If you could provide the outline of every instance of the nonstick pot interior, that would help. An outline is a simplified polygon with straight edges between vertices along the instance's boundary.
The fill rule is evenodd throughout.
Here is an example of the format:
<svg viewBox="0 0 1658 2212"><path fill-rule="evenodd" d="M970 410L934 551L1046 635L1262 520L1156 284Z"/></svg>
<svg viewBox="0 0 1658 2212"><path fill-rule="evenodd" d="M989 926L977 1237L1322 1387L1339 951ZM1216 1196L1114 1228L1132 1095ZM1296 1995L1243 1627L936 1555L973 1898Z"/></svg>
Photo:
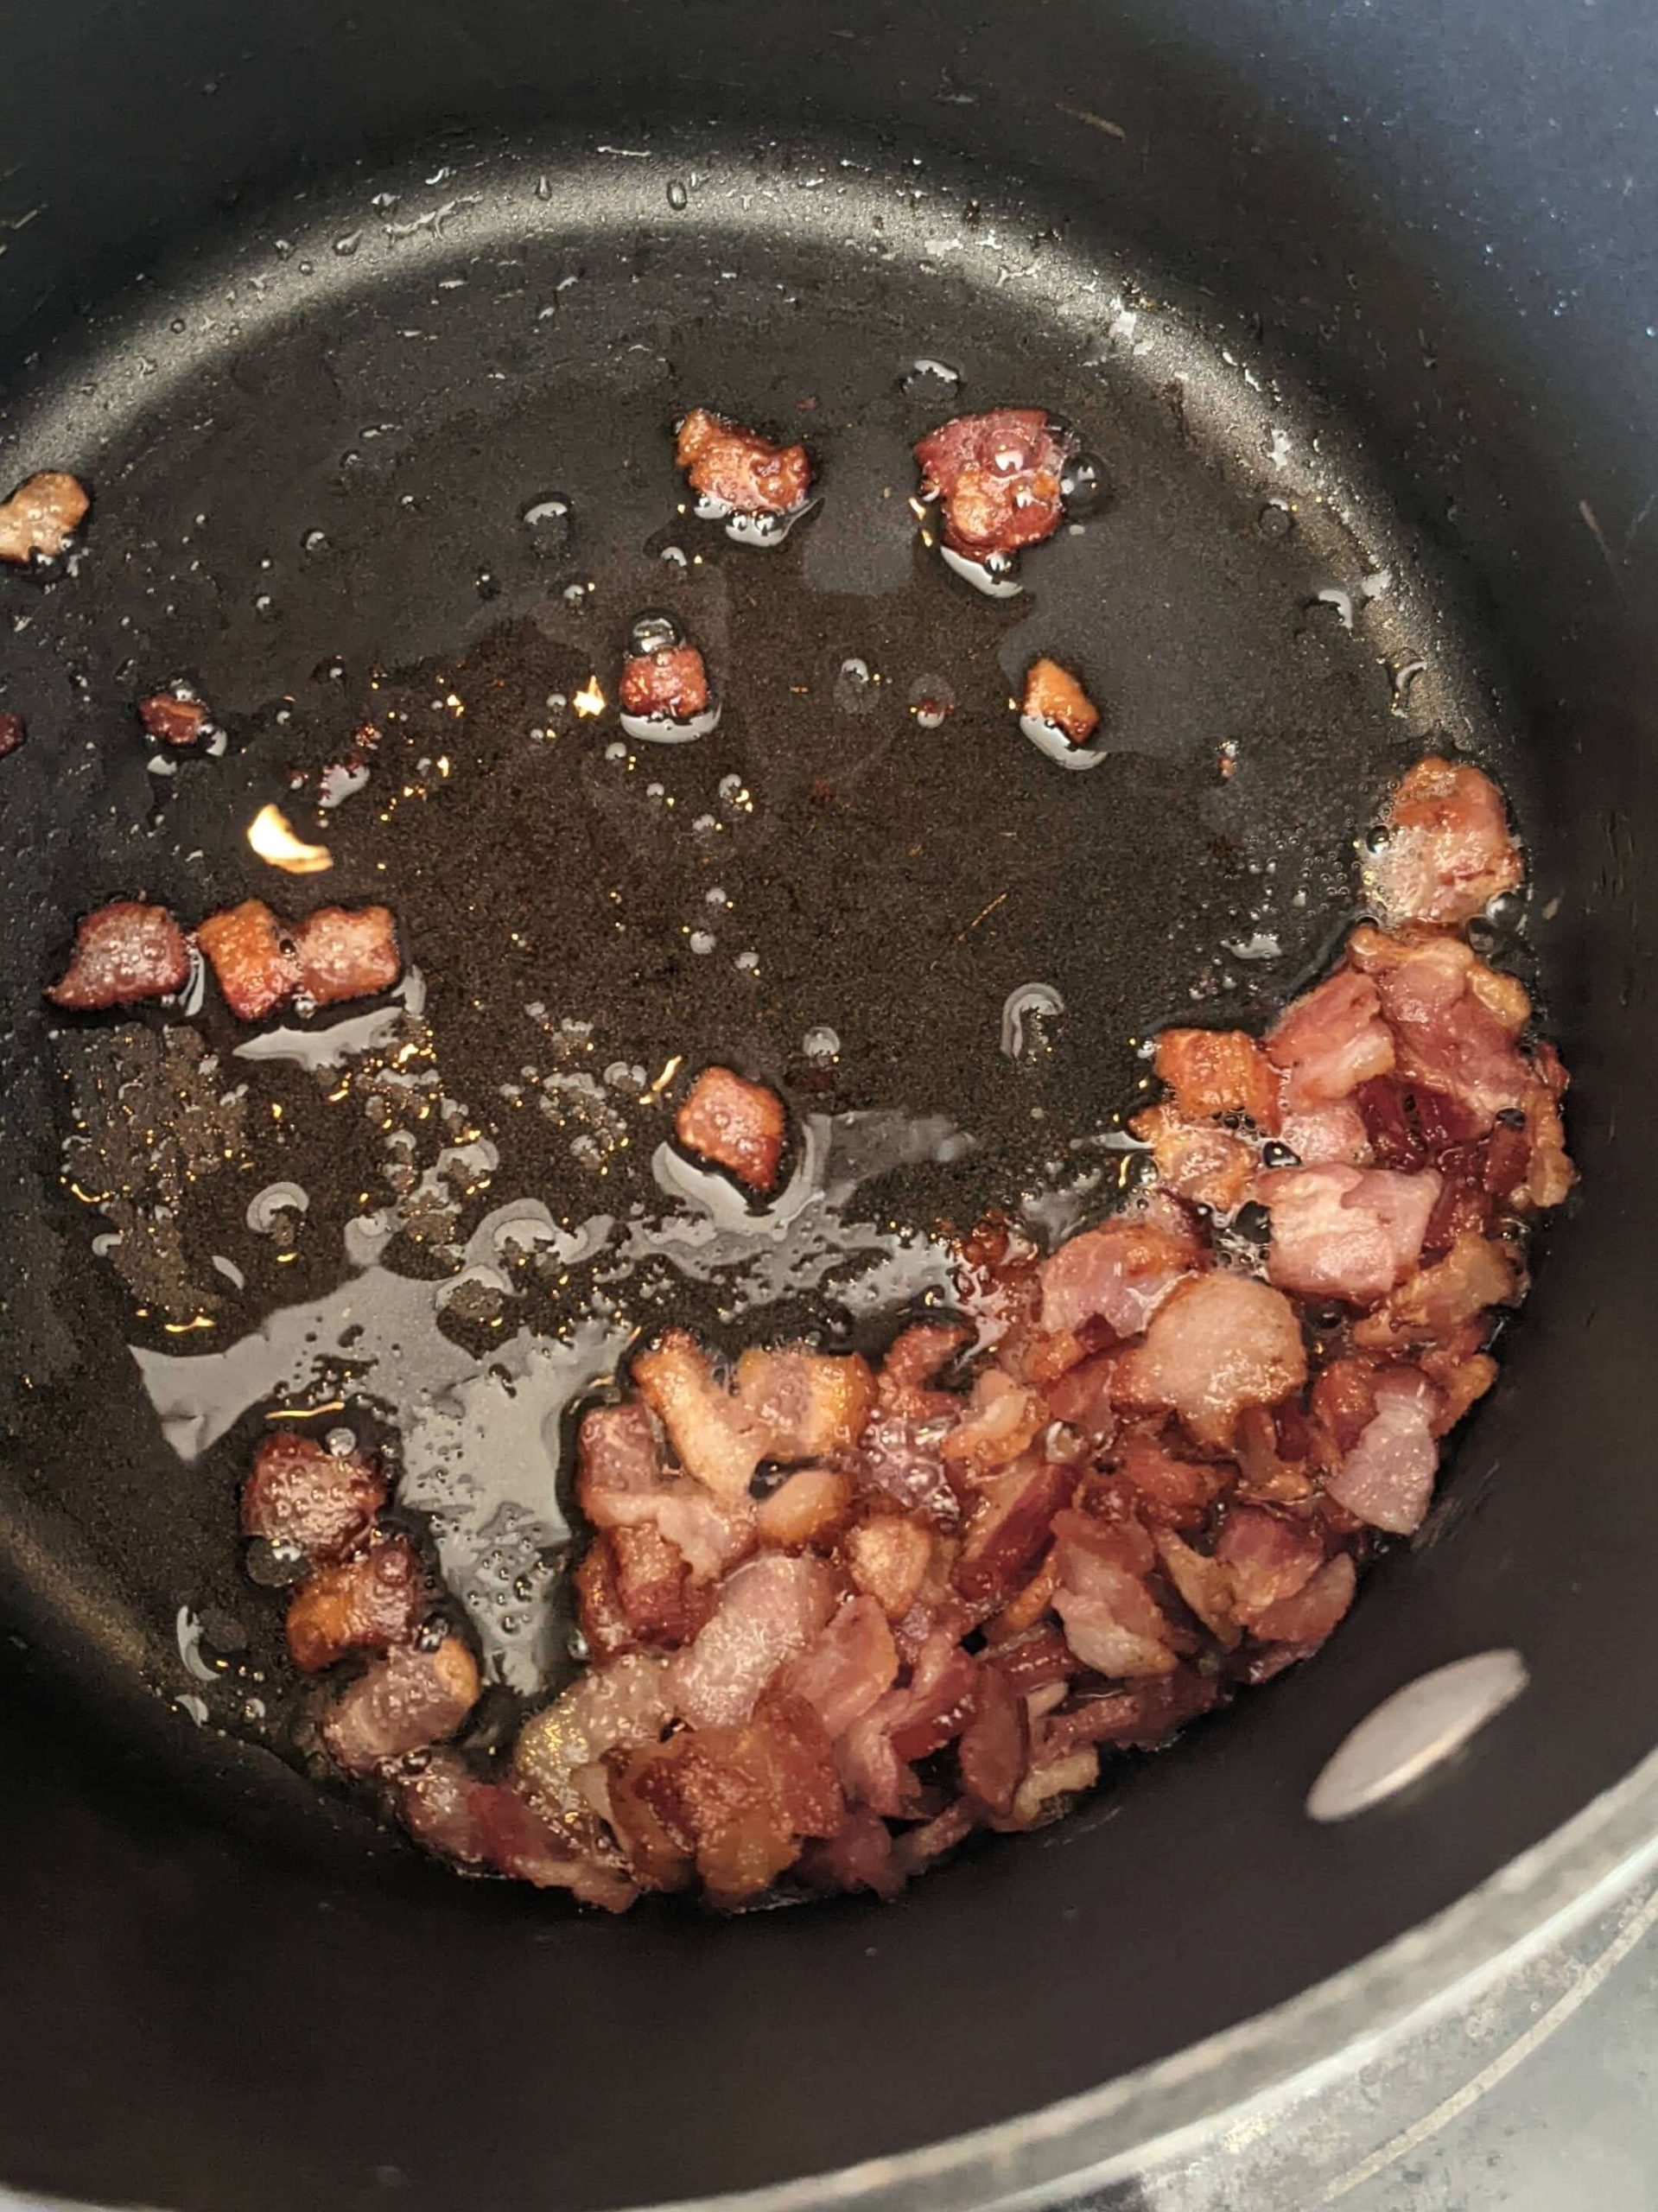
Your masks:
<svg viewBox="0 0 1658 2212"><path fill-rule="evenodd" d="M1477 172L1454 143L1450 32L1421 22L1360 38L1245 10L979 20L854 9L833 25L748 10L626 10L573 34L562 12L288 10L227 29L186 8L118 23L73 7L7 34L34 89L22 168L5 181L1 455L79 467L99 490L98 560L10 640L5 676L48 736L7 764L13 1471L2 1499L13 1641L0 2167L17 2184L89 2197L259 2212L464 2195L505 2209L639 2204L761 2187L880 2158L867 2192L942 2205L1049 2183L1099 2150L1082 2113L1014 2125L1293 1998L1447 1907L1620 1778L1655 1736L1646 1563L1655 1510L1642 1399L1642 1287L1655 1193L1641 1118L1651 924L1650 648L1634 339L1612 298L1641 268L1604 162L1572 145L1549 163L1553 228L1519 258L1515 202L1495 209L1540 109L1535 51L1464 21L1481 83L1510 96ZM410 1861L265 1753L191 1728L149 1688L163 1593L217 1579L233 1598L228 1510L179 1471L120 1352L122 1311L56 1184L56 1111L34 1000L68 912L119 885L141 766L113 757L125 658L178 650L239 713L289 689L301 650L415 663L477 642L540 588L504 570L505 604L480 601L471 541L389 550L397 474L384 506L339 496L347 561L291 588L291 626L260 626L264 518L285 561L344 452L401 415L440 525L506 505L514 402L533 420L587 353L619 442L702 375L766 413L810 379L844 398L833 434L875 472L909 426L890 395L905 358L961 353L970 374L1065 380L1041 395L1116 440L1133 558L1112 579L1079 551L1050 603L1080 623L1096 592L1102 662L1154 739L1134 816L1099 823L1112 943L1038 915L1020 950L1070 963L1110 1010L1082 1077L1112 1089L1131 1077L1125 1039L1172 1012L1179 981L1249 895L1249 836L1337 880L1344 832L1390 766L1440 729L1513 782L1534 850L1534 939L1552 1017L1576 1076L1574 1147L1585 1174L1431 1539L1375 1577L1350 1629L1313 1668L1128 1772L1070 1825L965 1860L887 1910L774 1912L728 1926L646 1912L620 1926ZM1345 1730L1398 1683L1445 1658L1514 1646L1532 1688L1456 1767L1410 1800L1337 1832L1301 1812L1306 1783ZM1617 11L1554 56L1550 101L1619 143ZM1191 839L1203 816L1185 719L1271 767L1231 828L1235 850ZM1374 645L1307 618L1325 559L1386 563L1398 582ZM229 763L236 818L151 837L182 904L228 866L254 766ZM923 994L893 1084L910 1088L978 963ZM1112 620L1160 542L1182 620ZM1305 519L1288 547L1243 533L1286 465ZM184 544L198 471L227 521L204 569ZM1008 794L929 795L961 845ZM999 2124L1016 2130L923 2176L906 2155ZM1417 647L1432 666L1394 713L1387 663ZM1232 682L1261 694L1248 728L1217 721ZM941 650L988 612L937 602ZM1422 143L1397 160L1385 129L1402 111ZM534 304L578 271L549 334Z"/></svg>

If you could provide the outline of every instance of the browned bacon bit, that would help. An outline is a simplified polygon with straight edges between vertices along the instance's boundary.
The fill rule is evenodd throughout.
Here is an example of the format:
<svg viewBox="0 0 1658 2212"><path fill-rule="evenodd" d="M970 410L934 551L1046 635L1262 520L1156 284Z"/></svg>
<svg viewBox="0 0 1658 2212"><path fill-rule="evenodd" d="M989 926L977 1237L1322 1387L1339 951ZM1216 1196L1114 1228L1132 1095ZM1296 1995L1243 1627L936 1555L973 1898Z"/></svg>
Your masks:
<svg viewBox="0 0 1658 2212"><path fill-rule="evenodd" d="M1189 1122L1216 1118L1230 1114L1243 1115L1265 1134L1275 1133L1280 1121L1279 1087L1275 1072L1256 1040L1243 1032L1170 1028L1156 1039L1153 1062L1155 1073L1170 1088L1175 1109Z"/></svg>
<svg viewBox="0 0 1658 2212"><path fill-rule="evenodd" d="M240 1520L245 1535L263 1540L278 1550L301 1554L318 1563L340 1560L365 1540L387 1494L378 1461L357 1451L331 1452L319 1440L298 1432L278 1429L260 1439L242 1498Z"/></svg>
<svg viewBox="0 0 1658 2212"><path fill-rule="evenodd" d="M1058 731L1074 747L1083 747L1098 726L1101 715L1076 677L1051 658L1039 658L1030 666L1021 704L1021 713Z"/></svg>
<svg viewBox="0 0 1658 2212"><path fill-rule="evenodd" d="M721 507L741 515L785 515L799 508L810 493L812 471L804 444L775 445L756 432L701 407L683 417L677 435L677 458L695 492Z"/></svg>
<svg viewBox="0 0 1658 2212"><path fill-rule="evenodd" d="M89 509L88 493L74 477L60 472L42 472L26 480L0 507L0 560L22 564L35 557L54 559L61 554Z"/></svg>
<svg viewBox="0 0 1658 2212"><path fill-rule="evenodd" d="M746 1080L728 1068L715 1066L705 1069L696 1078L676 1115L675 1132L679 1144L701 1159L726 1170L757 1193L765 1196L775 1187L787 1122L782 1101L766 1086Z"/></svg>
<svg viewBox="0 0 1658 2212"><path fill-rule="evenodd" d="M412 1544L403 1536L388 1536L345 1561L320 1568L295 1593L290 1602L284 1628L293 1662L304 1672L321 1672L354 1649L383 1650L412 1639L428 1608L424 1572Z"/></svg>
<svg viewBox="0 0 1658 2212"><path fill-rule="evenodd" d="M1393 791L1386 820L1386 842L1365 866L1366 887L1382 919L1391 928L1413 923L1455 927L1470 920L1494 899L1516 888L1523 879L1522 863L1510 834L1501 796L1489 779L1471 765L1429 757L1417 762Z"/></svg>
<svg viewBox="0 0 1658 2212"><path fill-rule="evenodd" d="M47 996L60 1007L76 1010L96 1010L170 995L182 988L190 973L189 949L183 931L166 908L134 900L118 900L94 911L79 923L70 964L59 982L48 988Z"/></svg>
<svg viewBox="0 0 1658 2212"><path fill-rule="evenodd" d="M334 906L321 907L293 928L292 941L301 992L318 1007L387 991L398 981L402 967L394 918L385 907L372 905L353 910Z"/></svg>
<svg viewBox="0 0 1658 2212"><path fill-rule="evenodd" d="M145 734L155 740L181 748L193 745L210 726L209 709L203 702L179 689L158 693L138 701L136 709Z"/></svg>
<svg viewBox="0 0 1658 2212"><path fill-rule="evenodd" d="M350 1774L362 1775L454 1735L476 1704L481 1688L477 1664L465 1643L451 1633L432 1649L401 1645L375 1661L337 1696L321 1725L322 1739L334 1759Z"/></svg>
<svg viewBox="0 0 1658 2212"><path fill-rule="evenodd" d="M16 751L23 744L26 735L26 727L22 716L10 711L0 711L0 759Z"/></svg>
<svg viewBox="0 0 1658 2212"><path fill-rule="evenodd" d="M208 917L196 929L197 942L210 964L231 1011L241 1020L261 1020L291 997L301 983L300 968L276 916L263 900L251 899Z"/></svg>
<svg viewBox="0 0 1658 2212"><path fill-rule="evenodd" d="M674 721L689 721L706 711L711 696L703 656L695 645L681 645L636 656L624 661L619 679L619 702L622 712L643 717L663 717Z"/></svg>
<svg viewBox="0 0 1658 2212"><path fill-rule="evenodd" d="M927 435L915 447L923 499L942 499L945 543L971 558L1009 554L1051 537L1063 518L1062 476L1076 448L1075 439L1057 430L1040 410L1005 409L954 419Z"/></svg>

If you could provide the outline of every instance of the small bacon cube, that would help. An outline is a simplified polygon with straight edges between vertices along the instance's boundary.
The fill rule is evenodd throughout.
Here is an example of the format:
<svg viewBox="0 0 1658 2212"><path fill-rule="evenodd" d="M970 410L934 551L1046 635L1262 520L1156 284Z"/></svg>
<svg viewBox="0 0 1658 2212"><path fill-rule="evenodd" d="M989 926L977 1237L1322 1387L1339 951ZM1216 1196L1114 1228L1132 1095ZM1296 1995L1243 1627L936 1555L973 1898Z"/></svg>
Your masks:
<svg viewBox="0 0 1658 2212"><path fill-rule="evenodd" d="M25 740L26 729L22 717L12 712L0 711L0 759L21 747Z"/></svg>
<svg viewBox="0 0 1658 2212"><path fill-rule="evenodd" d="M243 1020L259 1020L291 997L300 982L300 968L274 912L262 900L251 899L206 918L196 931L197 943L209 962L231 1011Z"/></svg>
<svg viewBox="0 0 1658 2212"><path fill-rule="evenodd" d="M1010 553L1051 537L1063 518L1062 475L1075 449L1075 439L1056 432L1043 410L1004 409L953 419L924 436L913 449L921 471L921 497L942 499L946 543L972 557Z"/></svg>
<svg viewBox="0 0 1658 2212"><path fill-rule="evenodd" d="M623 664L618 690L621 711L634 715L688 721L708 709L710 696L707 670L702 652L693 645L682 645L629 658Z"/></svg>
<svg viewBox="0 0 1658 2212"><path fill-rule="evenodd" d="M432 1650L397 1646L376 1661L340 1694L323 1722L321 1733L329 1753L347 1772L359 1775L454 1734L476 1703L482 1688L476 1662L464 1641L451 1634Z"/></svg>
<svg viewBox="0 0 1658 2212"><path fill-rule="evenodd" d="M295 1666L306 1672L321 1672L354 1649L384 1650L412 1639L428 1608L425 1579L419 1556L407 1538L397 1535L376 1543L353 1558L321 1568L291 1598L284 1626L289 1650Z"/></svg>
<svg viewBox="0 0 1658 2212"><path fill-rule="evenodd" d="M386 907L372 904L353 911L334 906L320 908L294 928L292 938L301 991L318 1007L373 995L390 989L398 980L402 966L394 918Z"/></svg>
<svg viewBox="0 0 1658 2212"><path fill-rule="evenodd" d="M85 518L90 504L86 492L74 477L60 472L42 472L26 480L0 507L0 559L22 565L36 556L49 560L62 553L72 534Z"/></svg>
<svg viewBox="0 0 1658 2212"><path fill-rule="evenodd" d="M169 995L183 988L190 971L189 950L184 933L165 906L119 899L94 911L79 923L71 961L66 973L46 994L59 1007L76 1010L96 1010Z"/></svg>
<svg viewBox="0 0 1658 2212"><path fill-rule="evenodd" d="M692 409L677 428L677 458L695 492L740 514L787 514L799 506L810 493L811 463L804 444L777 446L754 431L703 408Z"/></svg>
<svg viewBox="0 0 1658 2212"><path fill-rule="evenodd" d="M178 691L163 691L138 701L136 710L145 733L153 739L180 749L194 744L210 723L209 709L202 701Z"/></svg>
<svg viewBox="0 0 1658 2212"><path fill-rule="evenodd" d="M1261 1129L1271 1135L1279 1123L1278 1074L1255 1039L1243 1032L1172 1027L1159 1033L1155 1041L1154 1066L1157 1076L1169 1086L1177 1111L1188 1121L1217 1118L1232 1112L1245 1115Z"/></svg>
<svg viewBox="0 0 1658 2212"><path fill-rule="evenodd" d="M746 1080L727 1067L713 1066L702 1071L677 1111L675 1128L679 1143L699 1158L725 1169L759 1194L768 1193L775 1187L787 1120L782 1101L766 1086Z"/></svg>
<svg viewBox="0 0 1658 2212"><path fill-rule="evenodd" d="M1075 675L1045 656L1032 663L1026 677L1021 710L1024 715L1058 730L1074 747L1083 747L1098 726L1101 715Z"/></svg>
<svg viewBox="0 0 1658 2212"><path fill-rule="evenodd" d="M252 1471L242 1493L241 1525L245 1536L260 1538L279 1549L298 1550L316 1561L340 1560L365 1539L386 1497L385 1485L376 1461L357 1452L333 1452L315 1438L283 1429L262 1437L255 1452Z"/></svg>

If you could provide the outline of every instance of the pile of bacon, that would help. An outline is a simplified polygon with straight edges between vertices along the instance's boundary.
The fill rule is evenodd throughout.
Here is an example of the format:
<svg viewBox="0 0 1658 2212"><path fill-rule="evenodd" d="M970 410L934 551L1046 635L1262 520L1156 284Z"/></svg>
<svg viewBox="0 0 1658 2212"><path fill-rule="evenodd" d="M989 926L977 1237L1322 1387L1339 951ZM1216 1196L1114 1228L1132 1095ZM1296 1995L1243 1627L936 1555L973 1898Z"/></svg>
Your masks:
<svg viewBox="0 0 1658 2212"><path fill-rule="evenodd" d="M1102 1751L1158 1746L1191 1719L1315 1651L1353 1603L1358 1567L1382 1539L1416 1530L1429 1509L1443 1438L1495 1378L1488 1345L1497 1314L1522 1295L1525 1227L1571 1185L1558 1103L1565 1076L1551 1047L1528 1039L1525 991L1479 960L1458 930L1521 878L1499 795L1474 767L1427 759L1397 787L1366 887L1380 925L1356 929L1342 965L1267 1033L1168 1030L1155 1048L1168 1098L1136 1118L1153 1171L1123 1209L1043 1257L1005 1224L982 1229L962 1250L962 1314L905 1328L880 1363L804 1348L749 1349L726 1374L685 1332L672 1329L634 1357L625 1395L583 1419L575 1492L588 1537L575 1579L587 1669L521 1729L509 1772L486 1778L442 1740L471 1710L477 1675L389 1561L355 1463L311 1447L310 1475L339 1492L321 1540L292 1529L289 1547L321 1562L291 1602L289 1640L304 1667L365 1648L377 1655L328 1707L323 1739L353 1773L375 1770L410 1832L447 1857L619 1910L642 1891L690 1890L729 1910L772 1889L896 1891L976 1828L1025 1830L1052 1820L1098 1778ZM724 1070L708 1144L757 1110Z"/></svg>
<svg viewBox="0 0 1658 2212"><path fill-rule="evenodd" d="M262 900L250 899L204 918L195 932L195 943L213 970L232 1013L242 1020L259 1020L292 1000L316 1008L389 990L403 970L394 917L384 906L320 907L296 925L284 921ZM46 995L61 1009L87 1013L175 995L185 988L192 972L191 939L165 906L120 899L91 912L79 922L69 965Z"/></svg>

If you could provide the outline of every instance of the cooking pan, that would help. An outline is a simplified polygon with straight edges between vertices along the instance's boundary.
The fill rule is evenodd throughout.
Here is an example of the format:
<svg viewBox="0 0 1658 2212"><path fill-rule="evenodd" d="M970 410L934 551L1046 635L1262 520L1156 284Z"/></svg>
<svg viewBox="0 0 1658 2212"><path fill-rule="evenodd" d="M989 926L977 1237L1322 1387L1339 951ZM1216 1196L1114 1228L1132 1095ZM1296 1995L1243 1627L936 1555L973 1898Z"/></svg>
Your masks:
<svg viewBox="0 0 1658 2212"><path fill-rule="evenodd" d="M1651 1849L1658 1685L1648 1583L1658 1527L1644 1383L1650 1315L1653 859L1652 39L1641 9L1140 5L537 8L97 6L6 10L10 137L0 174L0 475L71 467L95 497L75 574L1 580L0 701L30 732L0 772L6 875L5 1738L0 2172L20 2190L224 2212L483 2202L492 2210L701 2202L961 2207L1074 2191L1301 2067L1340 2064ZM79 911L139 885L193 915L253 888L243 829L289 769L314 775L380 696L454 719L454 804L424 805L391 894L461 1064L499 1087L502 1004L600 1011L652 1053L740 1054L790 1083L796 1113L948 1115L974 1148L909 1145L861 1202L877 1261L909 1225L1083 1184L1075 1146L1133 1101L1138 1039L1186 1007L1257 1022L1318 968L1344 918L1352 836L1396 770L1432 741L1469 749L1503 778L1530 849L1530 904L1499 949L1535 978L1568 1065L1581 1185L1429 1528L1378 1569L1331 1648L1035 1839L996 1840L883 1907L854 1900L719 1923L664 1909L613 1923L422 1863L291 1754L272 1605L238 1573L233 1497L258 1408L204 1420L190 1344L132 1294L65 1166L111 1089L104 1032L46 1027L38 992ZM1100 461L1101 499L1011 604L987 601L921 556L906 513L908 441L957 406L1025 402L1064 413ZM696 624L729 690L719 738L648 792L606 778L603 743L544 721L650 594ZM1516 1650L1530 1687L1457 1761L1363 1818L1317 1827L1303 1803L1322 1762L1382 1697L1442 1662ZM738 549L677 509L668 429L698 401L810 439L833 497L780 549ZM1008 753L1002 691L1031 650L1066 645L1105 698L1113 758L1086 779ZM742 1314L706 1279L671 1295L729 1341L825 1311L862 1326L885 1276L861 1268ZM178 676L198 683L232 736L223 759L152 771L130 702ZM742 923L707 963L679 941L698 809L728 838ZM1004 1001L1040 982L1065 1003L1045 1056L999 1051ZM298 1140L319 1218L362 1164L323 1122ZM333 896L372 894L374 842L342 809ZM287 1301L325 1299L343 1263L321 1236L299 1247ZM950 745L924 748L906 707L940 678L959 701ZM638 951L600 941L598 885L638 900ZM521 1183L568 1211L569 1158L549 1149ZM256 1333L276 1297L210 1316L215 1348ZM550 1461L507 1470L550 1516ZM834 1066L802 1065L811 1026L835 1028Z"/></svg>

